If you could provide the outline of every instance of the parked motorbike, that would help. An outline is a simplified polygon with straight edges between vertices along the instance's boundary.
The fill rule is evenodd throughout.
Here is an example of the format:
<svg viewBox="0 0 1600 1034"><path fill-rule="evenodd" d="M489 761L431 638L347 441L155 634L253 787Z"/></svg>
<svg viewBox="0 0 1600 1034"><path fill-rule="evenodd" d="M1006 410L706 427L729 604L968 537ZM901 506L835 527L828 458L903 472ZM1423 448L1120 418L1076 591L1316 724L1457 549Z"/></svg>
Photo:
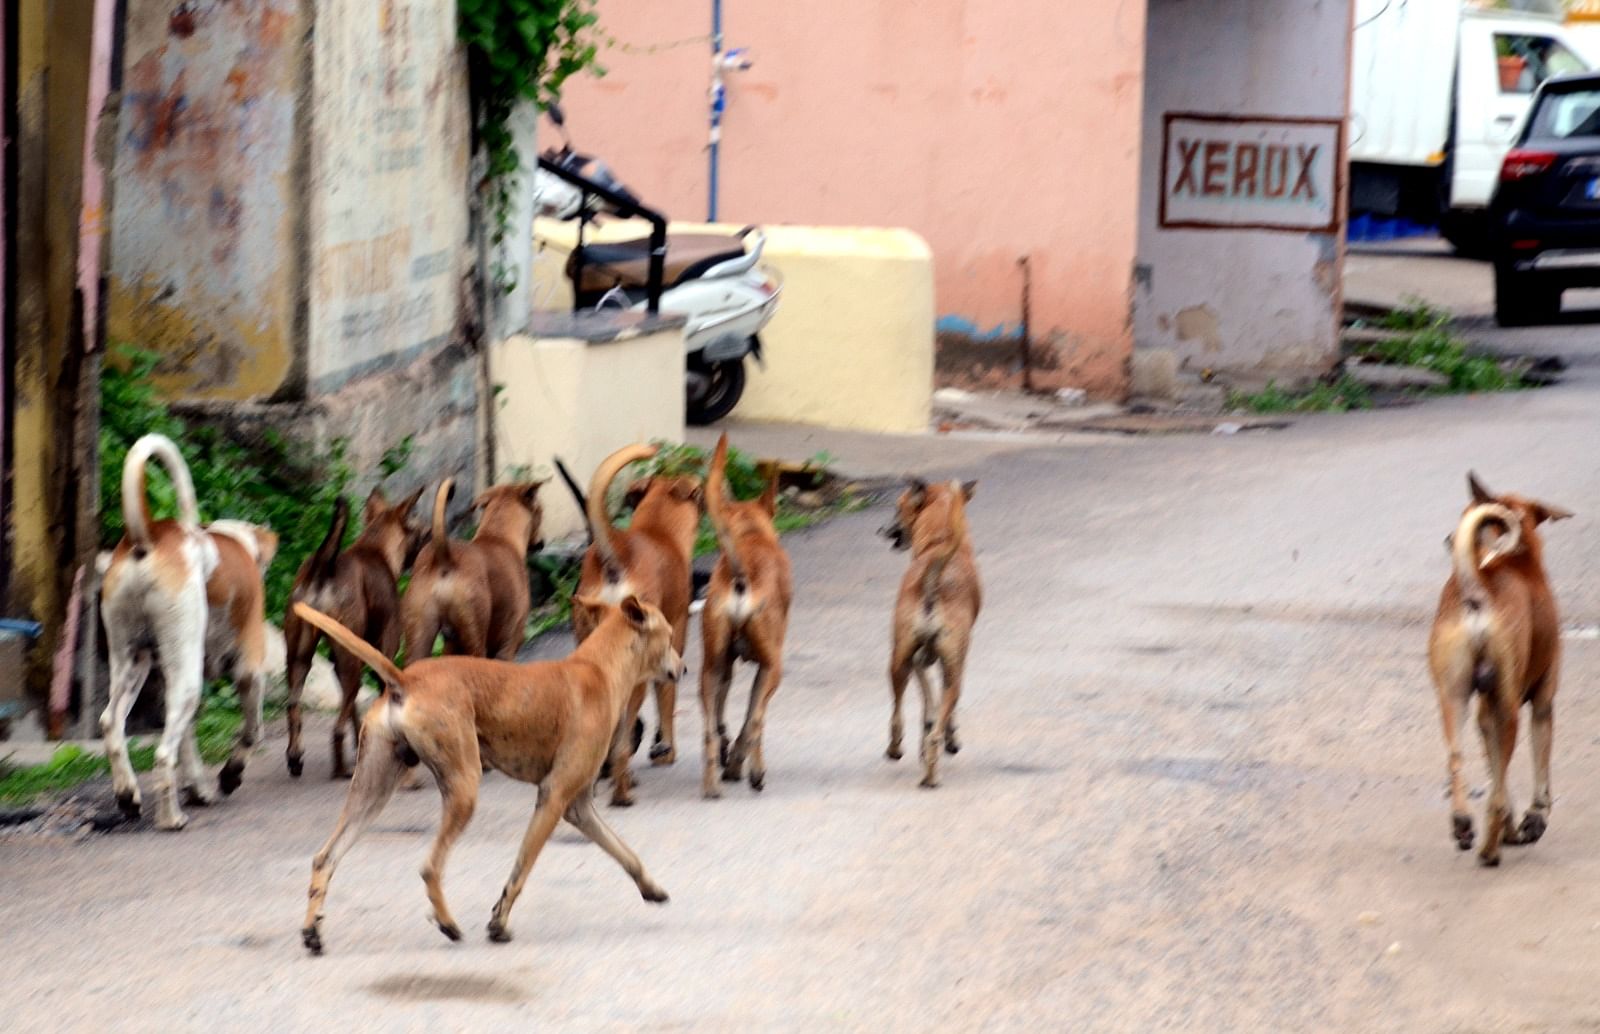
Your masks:
<svg viewBox="0 0 1600 1034"><path fill-rule="evenodd" d="M745 356L763 364L759 333L774 315L783 284L774 270L759 264L766 239L758 228L747 227L733 235L709 233L666 233L660 256L659 310L686 318L686 415L690 424L705 425L727 416L740 400L746 384ZM648 309L653 250L651 237L604 243L586 243L583 228L603 216L644 216L664 231L665 217L645 207L602 162L573 150L560 107L552 105L547 114L560 132L563 146L543 152L535 183L535 207L542 215L579 222L579 238L566 263L566 274L573 287L575 309L611 306L640 311Z"/></svg>

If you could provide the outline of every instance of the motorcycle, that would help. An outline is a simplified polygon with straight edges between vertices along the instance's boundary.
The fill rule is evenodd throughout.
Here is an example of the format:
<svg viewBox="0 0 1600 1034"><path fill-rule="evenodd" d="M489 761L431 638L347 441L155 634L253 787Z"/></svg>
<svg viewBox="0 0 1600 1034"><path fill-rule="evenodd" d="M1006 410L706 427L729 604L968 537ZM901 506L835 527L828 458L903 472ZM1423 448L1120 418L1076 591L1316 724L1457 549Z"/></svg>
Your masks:
<svg viewBox="0 0 1600 1034"><path fill-rule="evenodd" d="M573 288L575 310L616 307L637 311L659 311L685 317L686 377L686 417L691 424L705 425L726 417L740 400L746 384L745 356L764 366L759 332L770 322L782 291L782 279L769 267L760 265L766 237L757 227L747 227L733 235L709 233L667 233L665 217L643 205L602 162L574 150L560 108L553 104L546 113L561 134L562 146L542 153L533 191L535 210L546 216L579 223L578 242L569 255L564 271ZM588 243L583 229L603 216L649 218L656 232L649 236L616 242ZM658 275L652 295L652 273Z"/></svg>

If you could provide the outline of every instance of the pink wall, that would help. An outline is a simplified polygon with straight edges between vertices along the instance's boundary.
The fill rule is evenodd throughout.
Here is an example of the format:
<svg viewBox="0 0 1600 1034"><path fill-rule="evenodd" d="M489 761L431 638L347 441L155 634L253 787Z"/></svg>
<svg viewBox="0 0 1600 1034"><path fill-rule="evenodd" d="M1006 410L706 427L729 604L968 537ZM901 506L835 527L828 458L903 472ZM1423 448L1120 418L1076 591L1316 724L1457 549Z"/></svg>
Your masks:
<svg viewBox="0 0 1600 1034"><path fill-rule="evenodd" d="M721 172L721 216L724 221L908 226L927 238L936 256L942 379L993 381L1013 378L1022 291L1018 257L1031 256L1033 360L1046 386L1075 385L1108 395L1122 391L1131 341L1128 298L1136 245L1145 4L1136 0L1099 4L1035 0L812 0L804 4L725 0L725 41L754 51L755 68L730 75ZM708 42L640 53L641 49L709 33L711 0L601 0L602 26L623 45L602 52L608 76L569 82L565 101L579 148L602 156L640 195L681 219L706 216Z"/></svg>

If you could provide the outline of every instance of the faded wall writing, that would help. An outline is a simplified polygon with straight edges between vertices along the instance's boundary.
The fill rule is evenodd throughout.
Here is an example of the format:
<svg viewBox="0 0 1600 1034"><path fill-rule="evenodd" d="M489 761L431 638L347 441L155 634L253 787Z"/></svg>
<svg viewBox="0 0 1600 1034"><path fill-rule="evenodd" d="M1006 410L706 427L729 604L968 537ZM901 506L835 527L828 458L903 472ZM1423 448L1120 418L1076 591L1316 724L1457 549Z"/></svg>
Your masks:
<svg viewBox="0 0 1600 1034"><path fill-rule="evenodd" d="M1240 117L1221 115L1167 114L1164 119L1160 224L1164 227L1331 230L1337 221L1340 122L1336 120Z"/></svg>
<svg viewBox="0 0 1600 1034"><path fill-rule="evenodd" d="M316 98L314 102L311 166L311 309L310 384L313 392L331 391L360 373L448 340L456 326L459 283L465 260L468 139L464 75L454 42L454 5L407 0L320 4L314 48Z"/></svg>

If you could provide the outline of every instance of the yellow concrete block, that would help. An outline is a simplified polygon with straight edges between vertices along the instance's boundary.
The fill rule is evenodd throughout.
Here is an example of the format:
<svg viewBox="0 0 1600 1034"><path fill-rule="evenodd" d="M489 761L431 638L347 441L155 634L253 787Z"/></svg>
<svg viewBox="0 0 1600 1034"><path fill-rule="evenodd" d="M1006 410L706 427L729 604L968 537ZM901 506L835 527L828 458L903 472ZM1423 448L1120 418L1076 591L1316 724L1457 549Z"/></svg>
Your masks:
<svg viewBox="0 0 1600 1034"><path fill-rule="evenodd" d="M932 253L917 234L905 229L777 226L765 228L768 239L763 261L784 277L784 292L774 319L762 334L767 368L749 365L746 394L733 413L739 419L794 422L826 427L883 432L921 432L929 425L933 384L935 307ZM535 303L542 308L570 308L571 293L562 269L576 233L571 224L540 220L534 234L543 247L535 264ZM648 231L642 223L610 223L594 235L601 240L639 236ZM673 232L735 231L737 227L673 224Z"/></svg>
<svg viewBox="0 0 1600 1034"><path fill-rule="evenodd" d="M518 335L495 344L491 352L491 380L500 388L495 412L496 458L501 479L518 467L529 467L537 476L554 475L553 458L560 457L584 487L597 465L608 455L625 444L656 439L682 441L684 434L684 355L681 330L674 328L603 343L592 343L572 338L540 338ZM583 519L565 486L553 481L542 493L544 538L555 539L583 529Z"/></svg>

